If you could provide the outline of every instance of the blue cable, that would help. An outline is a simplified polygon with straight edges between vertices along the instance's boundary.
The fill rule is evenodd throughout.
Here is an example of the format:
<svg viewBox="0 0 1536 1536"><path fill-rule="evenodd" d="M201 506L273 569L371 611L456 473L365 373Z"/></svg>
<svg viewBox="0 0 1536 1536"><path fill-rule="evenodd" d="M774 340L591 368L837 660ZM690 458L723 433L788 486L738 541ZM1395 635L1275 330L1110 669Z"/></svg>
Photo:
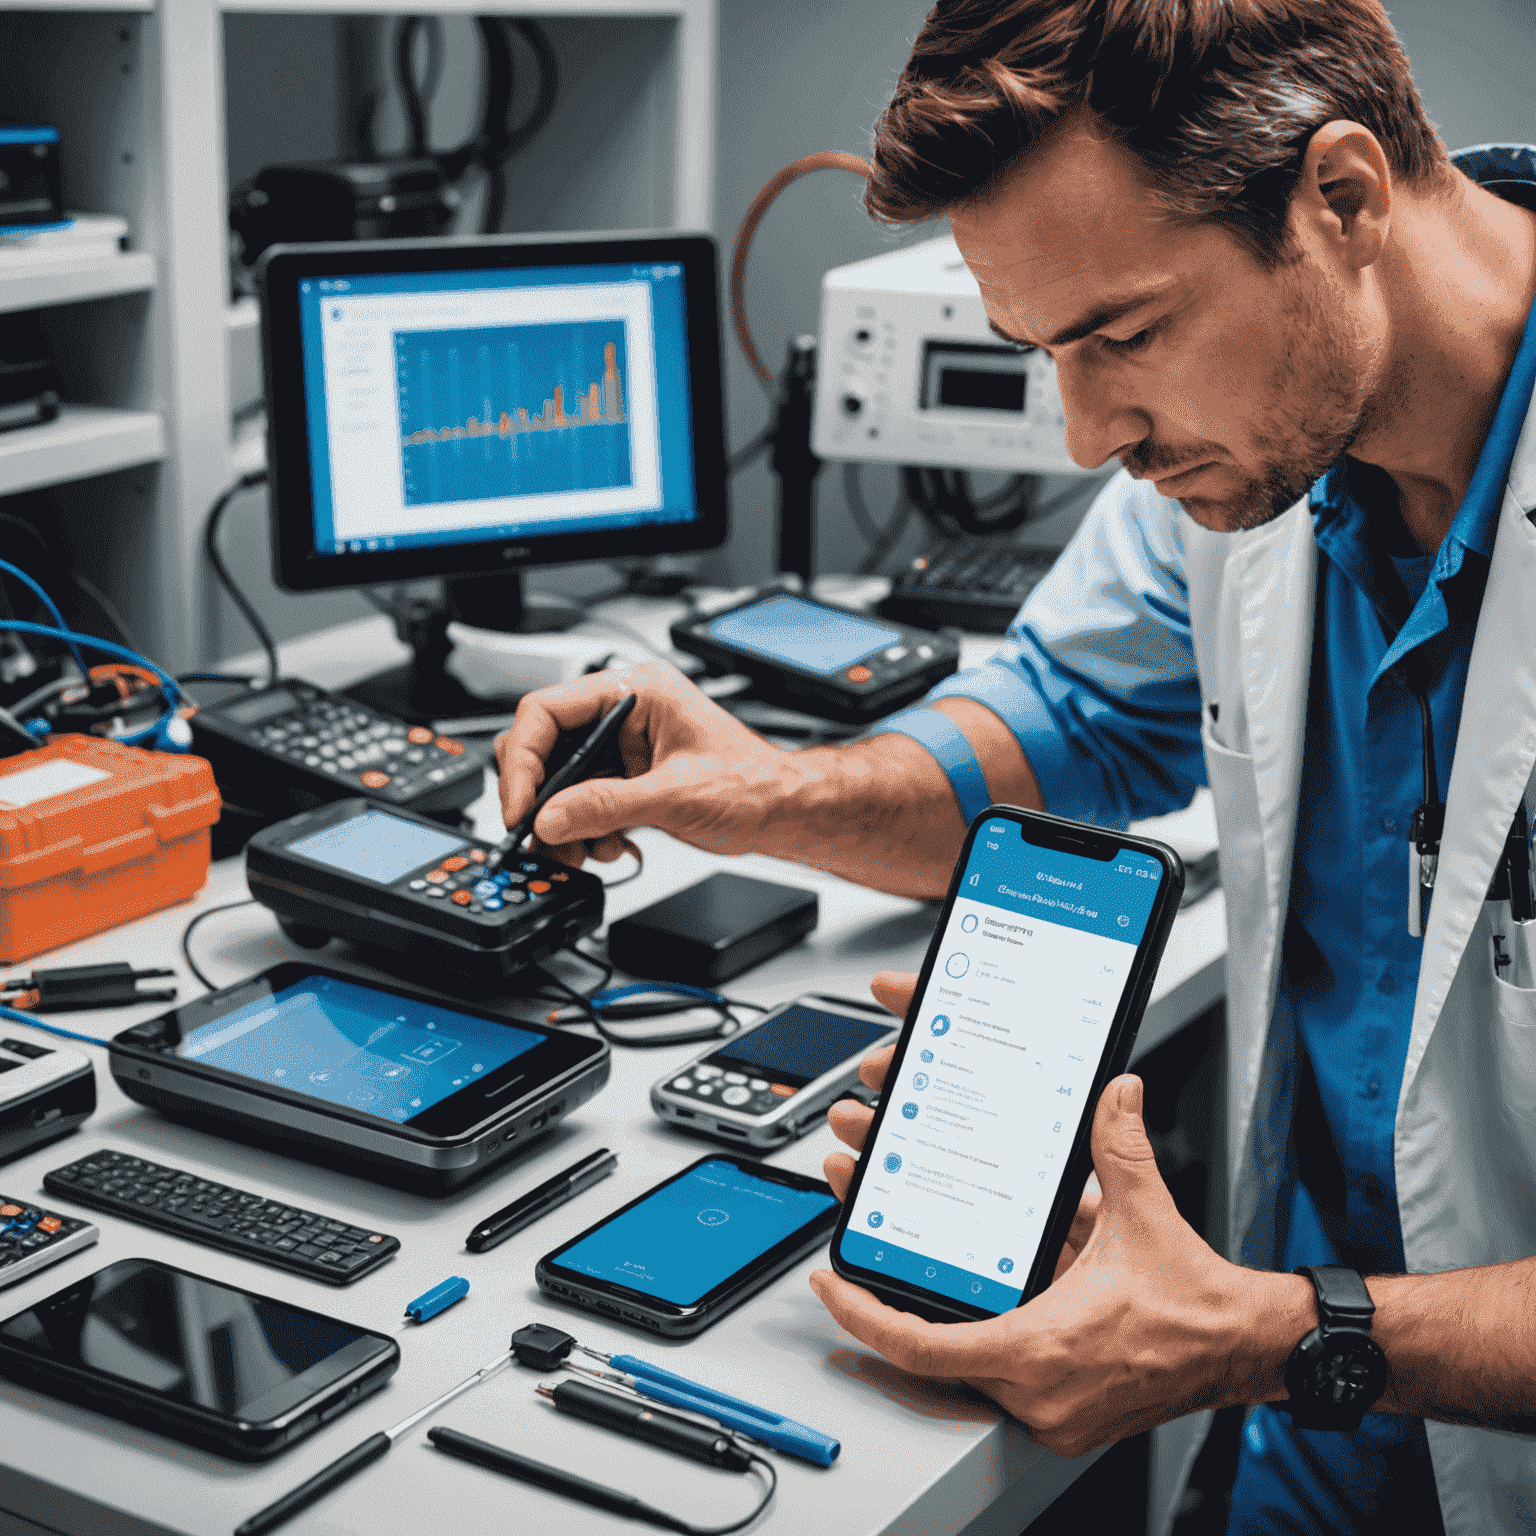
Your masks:
<svg viewBox="0 0 1536 1536"><path fill-rule="evenodd" d="M101 1038L68 1030L58 1026L43 1022L30 1013L0 1005L0 1018L9 1019L54 1035L103 1047L109 1047L110 1041Z"/></svg>
<svg viewBox="0 0 1536 1536"><path fill-rule="evenodd" d="M160 737L168 723L175 718L183 697L174 679L149 659L121 645L98 637L77 633L64 628L54 628L25 621L10 619L0 621L0 630L31 634L62 640L73 649L77 643L151 670L160 681L167 700L167 712L153 725L130 736L118 738L124 745L137 746L151 738ZM186 750L163 741L160 750Z"/></svg>
<svg viewBox="0 0 1536 1536"><path fill-rule="evenodd" d="M728 1006L728 1000L719 993L685 984L668 982L652 982L625 985L594 993L586 999L588 1005L599 1011L614 1003L630 997L642 995L671 994L693 997L712 1005L723 1007Z"/></svg>
<svg viewBox="0 0 1536 1536"><path fill-rule="evenodd" d="M58 607L41 586L25 572L10 562L0 559L0 570L4 570L23 583L34 593L52 616L59 631L67 630L67 625ZM87 670L83 659L72 642L69 648L77 664L83 673Z"/></svg>

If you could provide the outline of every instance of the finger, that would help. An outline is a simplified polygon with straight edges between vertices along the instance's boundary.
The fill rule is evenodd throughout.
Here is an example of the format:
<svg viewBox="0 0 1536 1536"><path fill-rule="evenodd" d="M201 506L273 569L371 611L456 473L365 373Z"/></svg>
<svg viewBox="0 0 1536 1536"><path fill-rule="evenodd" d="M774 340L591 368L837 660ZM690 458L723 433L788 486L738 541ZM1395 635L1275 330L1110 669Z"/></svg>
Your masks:
<svg viewBox="0 0 1536 1536"><path fill-rule="evenodd" d="M859 1078L866 1086L877 1092L882 1090L893 1059L895 1050L895 1046L885 1046L870 1052L861 1062L859 1070Z"/></svg>
<svg viewBox="0 0 1536 1536"><path fill-rule="evenodd" d="M1091 1137L1093 1164L1102 1191L1104 1209L1123 1207L1144 1211L1146 1201L1172 1203L1159 1171L1142 1117L1143 1085L1139 1077L1127 1073L1111 1081L1105 1088L1096 1107Z"/></svg>
<svg viewBox="0 0 1536 1536"><path fill-rule="evenodd" d="M543 689L525 696L519 704L512 726L498 737L495 744L504 824L514 826L526 815L544 781L544 764L561 731L593 723L619 700L626 688L616 675L600 673L569 684Z"/></svg>
<svg viewBox="0 0 1536 1536"><path fill-rule="evenodd" d="M594 779L571 787L555 795L540 812L534 826L538 837L547 842L593 841L640 826L656 824L677 802L676 793L669 793L662 776L650 771L634 779Z"/></svg>
<svg viewBox="0 0 1536 1536"><path fill-rule="evenodd" d="M916 988L918 977L917 973L881 971L871 981L871 991L878 1001L893 1014L904 1020Z"/></svg>
<svg viewBox="0 0 1536 1536"><path fill-rule="evenodd" d="M856 1151L862 1150L874 1118L874 1111L853 1100L842 1100L833 1104L828 1110L828 1122L835 1135L842 1141Z"/></svg>
<svg viewBox="0 0 1536 1536"><path fill-rule="evenodd" d="M1088 1242L1096 1222L1101 1202L1101 1198L1096 1182L1090 1178L1091 1190L1086 1188L1078 1206L1053 1274L1053 1282L1069 1269Z"/></svg>
<svg viewBox="0 0 1536 1536"><path fill-rule="evenodd" d="M855 1160L848 1153L831 1153L824 1159L823 1170L826 1180L839 1202L845 1201L856 1166Z"/></svg>
<svg viewBox="0 0 1536 1536"><path fill-rule="evenodd" d="M842 1328L910 1373L923 1376L956 1377L993 1374L1006 1346L1010 1362L1017 1350L1003 1343L1004 1318L975 1323L935 1324L883 1304L868 1292L827 1270L817 1270L809 1277L812 1288Z"/></svg>

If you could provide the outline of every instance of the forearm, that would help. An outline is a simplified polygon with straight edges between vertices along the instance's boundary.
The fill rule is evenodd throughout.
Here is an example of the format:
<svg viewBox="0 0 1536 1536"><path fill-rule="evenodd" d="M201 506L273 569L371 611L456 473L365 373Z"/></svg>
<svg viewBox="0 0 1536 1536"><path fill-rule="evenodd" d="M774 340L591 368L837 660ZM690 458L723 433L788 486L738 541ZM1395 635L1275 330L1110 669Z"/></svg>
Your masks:
<svg viewBox="0 0 1536 1536"><path fill-rule="evenodd" d="M1508 1263L1435 1274L1369 1277L1367 1284L1377 1308L1372 1333L1388 1358L1388 1388L1374 1410L1525 1433L1536 1432L1536 1257Z"/></svg>
<svg viewBox="0 0 1536 1536"><path fill-rule="evenodd" d="M929 753L913 739L897 734L884 734L843 747L823 748L792 754L787 791L779 813L764 827L763 851L841 875L860 884L901 895L924 897L943 895L967 828L947 778ZM961 726L981 762L992 800L1039 808L1042 802L1029 766L1015 738L990 710L967 700L945 700L938 706Z"/></svg>

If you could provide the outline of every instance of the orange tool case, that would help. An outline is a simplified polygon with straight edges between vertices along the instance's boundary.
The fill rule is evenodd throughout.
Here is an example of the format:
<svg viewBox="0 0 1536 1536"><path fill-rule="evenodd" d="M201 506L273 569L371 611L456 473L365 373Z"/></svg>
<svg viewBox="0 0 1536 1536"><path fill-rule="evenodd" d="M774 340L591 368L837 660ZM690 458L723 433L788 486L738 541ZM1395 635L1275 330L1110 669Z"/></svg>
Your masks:
<svg viewBox="0 0 1536 1536"><path fill-rule="evenodd" d="M0 760L0 963L14 963L192 897L205 883L210 857L210 827L219 817L221 803L209 764L200 758L148 751L88 735L66 735L36 750Z"/></svg>

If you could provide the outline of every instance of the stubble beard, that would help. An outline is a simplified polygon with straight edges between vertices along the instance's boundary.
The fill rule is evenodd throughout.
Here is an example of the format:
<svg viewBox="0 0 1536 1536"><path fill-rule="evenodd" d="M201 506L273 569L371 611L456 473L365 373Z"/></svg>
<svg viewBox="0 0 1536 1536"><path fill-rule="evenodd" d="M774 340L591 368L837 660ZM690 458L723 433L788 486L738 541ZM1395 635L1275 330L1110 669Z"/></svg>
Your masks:
<svg viewBox="0 0 1536 1536"><path fill-rule="evenodd" d="M1321 276L1299 260L1280 270L1293 274L1281 320L1288 342L1266 385L1256 417L1270 425L1253 438L1259 466L1236 491L1226 496L1180 498L1181 507L1201 526L1220 532L1242 532L1262 527L1290 508L1325 470L1368 428L1384 370L1384 347L1338 316L1340 311Z"/></svg>

